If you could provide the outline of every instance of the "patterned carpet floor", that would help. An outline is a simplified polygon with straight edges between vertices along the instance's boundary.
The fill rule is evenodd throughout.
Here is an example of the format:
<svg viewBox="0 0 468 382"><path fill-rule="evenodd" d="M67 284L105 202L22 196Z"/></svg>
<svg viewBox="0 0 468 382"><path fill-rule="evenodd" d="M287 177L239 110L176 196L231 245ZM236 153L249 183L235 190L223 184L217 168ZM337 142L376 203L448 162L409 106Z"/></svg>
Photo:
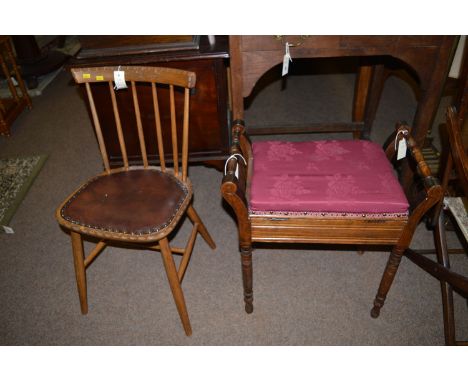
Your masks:
<svg viewBox="0 0 468 382"><path fill-rule="evenodd" d="M7 226L18 207L27 193L35 178L40 171L46 159L46 156L30 156L32 157L14 158L8 158L0 159L0 226ZM9 231L8 227L3 230Z"/></svg>

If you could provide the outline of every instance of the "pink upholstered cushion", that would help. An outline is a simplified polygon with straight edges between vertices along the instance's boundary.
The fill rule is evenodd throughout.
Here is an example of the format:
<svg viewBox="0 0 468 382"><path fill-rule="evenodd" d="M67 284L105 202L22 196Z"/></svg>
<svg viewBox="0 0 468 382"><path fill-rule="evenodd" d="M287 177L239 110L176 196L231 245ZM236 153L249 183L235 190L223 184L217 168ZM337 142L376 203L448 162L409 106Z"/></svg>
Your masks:
<svg viewBox="0 0 468 382"><path fill-rule="evenodd" d="M378 214L386 213L405 214L408 209L408 202L381 147L374 143L362 140L328 140L326 141L292 142L271 141L255 142L253 146L253 170L249 206L252 212L272 211L295 212L365 213Z"/></svg>

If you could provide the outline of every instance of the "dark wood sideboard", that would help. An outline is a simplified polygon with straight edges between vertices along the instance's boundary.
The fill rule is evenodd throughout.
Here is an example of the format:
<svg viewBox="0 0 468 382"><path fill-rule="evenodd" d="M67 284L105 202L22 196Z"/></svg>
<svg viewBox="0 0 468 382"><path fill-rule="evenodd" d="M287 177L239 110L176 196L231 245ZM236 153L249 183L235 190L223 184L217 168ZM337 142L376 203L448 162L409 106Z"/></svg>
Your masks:
<svg viewBox="0 0 468 382"><path fill-rule="evenodd" d="M227 68L228 64L228 36L215 36L213 45L206 36L80 36L81 50L69 63L69 67L107 66L130 65L161 66L181 69L196 72L197 82L190 101L190 130L189 161L194 162L202 162L219 166L226 157L229 150L229 117ZM102 128L111 166L116 167L122 165L122 161L111 103L107 89L103 86L102 93L98 90L93 96L99 109L106 110L100 117ZM122 109L120 115L128 149L129 160L134 164L141 162L139 145L137 137L133 140L128 132L136 128L131 92L122 92ZM156 142L151 93L146 89L137 87L142 111L142 121L150 161L155 158L156 145L148 142ZM162 124L169 126L169 112L165 117L162 110ZM167 98L162 94L159 101ZM166 108L163 102L161 110ZM170 157L170 150L166 154Z"/></svg>

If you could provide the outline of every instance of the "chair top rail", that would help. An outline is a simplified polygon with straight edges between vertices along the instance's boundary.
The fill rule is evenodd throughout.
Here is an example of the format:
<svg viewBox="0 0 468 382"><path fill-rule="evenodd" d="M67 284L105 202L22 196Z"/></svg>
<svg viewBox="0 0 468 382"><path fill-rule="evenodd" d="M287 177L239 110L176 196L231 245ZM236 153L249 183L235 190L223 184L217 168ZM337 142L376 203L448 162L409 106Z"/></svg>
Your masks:
<svg viewBox="0 0 468 382"><path fill-rule="evenodd" d="M72 68L71 72L74 78L77 83L84 83L107 82L114 80L114 71L119 70L125 72L125 80L137 82L152 82L178 86L192 89L196 82L196 73L172 68L139 66L104 66L102 67Z"/></svg>

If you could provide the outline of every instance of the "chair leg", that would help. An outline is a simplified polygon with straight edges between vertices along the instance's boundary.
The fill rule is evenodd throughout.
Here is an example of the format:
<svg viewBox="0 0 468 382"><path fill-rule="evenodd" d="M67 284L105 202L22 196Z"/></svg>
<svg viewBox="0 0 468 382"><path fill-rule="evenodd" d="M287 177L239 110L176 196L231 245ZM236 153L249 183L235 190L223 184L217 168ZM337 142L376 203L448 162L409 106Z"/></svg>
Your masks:
<svg viewBox="0 0 468 382"><path fill-rule="evenodd" d="M389 291L399 266L405 248L399 247L394 247L392 250L379 286L378 292L374 301L374 306L371 311L371 317L376 318L380 315L380 310L383 306L388 292Z"/></svg>
<svg viewBox="0 0 468 382"><path fill-rule="evenodd" d="M187 209L187 213L192 223L198 223L199 225L198 230L203 238L212 249L216 249L216 245L202 221L195 210L191 204Z"/></svg>
<svg viewBox="0 0 468 382"><path fill-rule="evenodd" d="M172 255L167 238L163 238L159 243L161 250L161 254L170 286L177 309L184 329L187 336L191 336L192 332L184 297L174 261Z"/></svg>
<svg viewBox="0 0 468 382"><path fill-rule="evenodd" d="M253 312L253 291L252 287L253 283L252 258L252 246L247 246L245 247L241 247L241 253L242 273L244 293L245 310L248 314Z"/></svg>
<svg viewBox="0 0 468 382"><path fill-rule="evenodd" d="M444 281L440 281L443 307L444 332L445 338L445 345L456 345L455 334L455 324L453 298L453 290L451 285ZM434 231L434 238L436 247L437 259L440 265L441 265L448 269L450 268L444 224L444 211L441 209Z"/></svg>
<svg viewBox="0 0 468 382"><path fill-rule="evenodd" d="M81 310L82 314L88 314L87 289L86 272L84 262L84 257L83 242L82 238L80 234L72 231L71 234L72 246L77 287L79 295Z"/></svg>

